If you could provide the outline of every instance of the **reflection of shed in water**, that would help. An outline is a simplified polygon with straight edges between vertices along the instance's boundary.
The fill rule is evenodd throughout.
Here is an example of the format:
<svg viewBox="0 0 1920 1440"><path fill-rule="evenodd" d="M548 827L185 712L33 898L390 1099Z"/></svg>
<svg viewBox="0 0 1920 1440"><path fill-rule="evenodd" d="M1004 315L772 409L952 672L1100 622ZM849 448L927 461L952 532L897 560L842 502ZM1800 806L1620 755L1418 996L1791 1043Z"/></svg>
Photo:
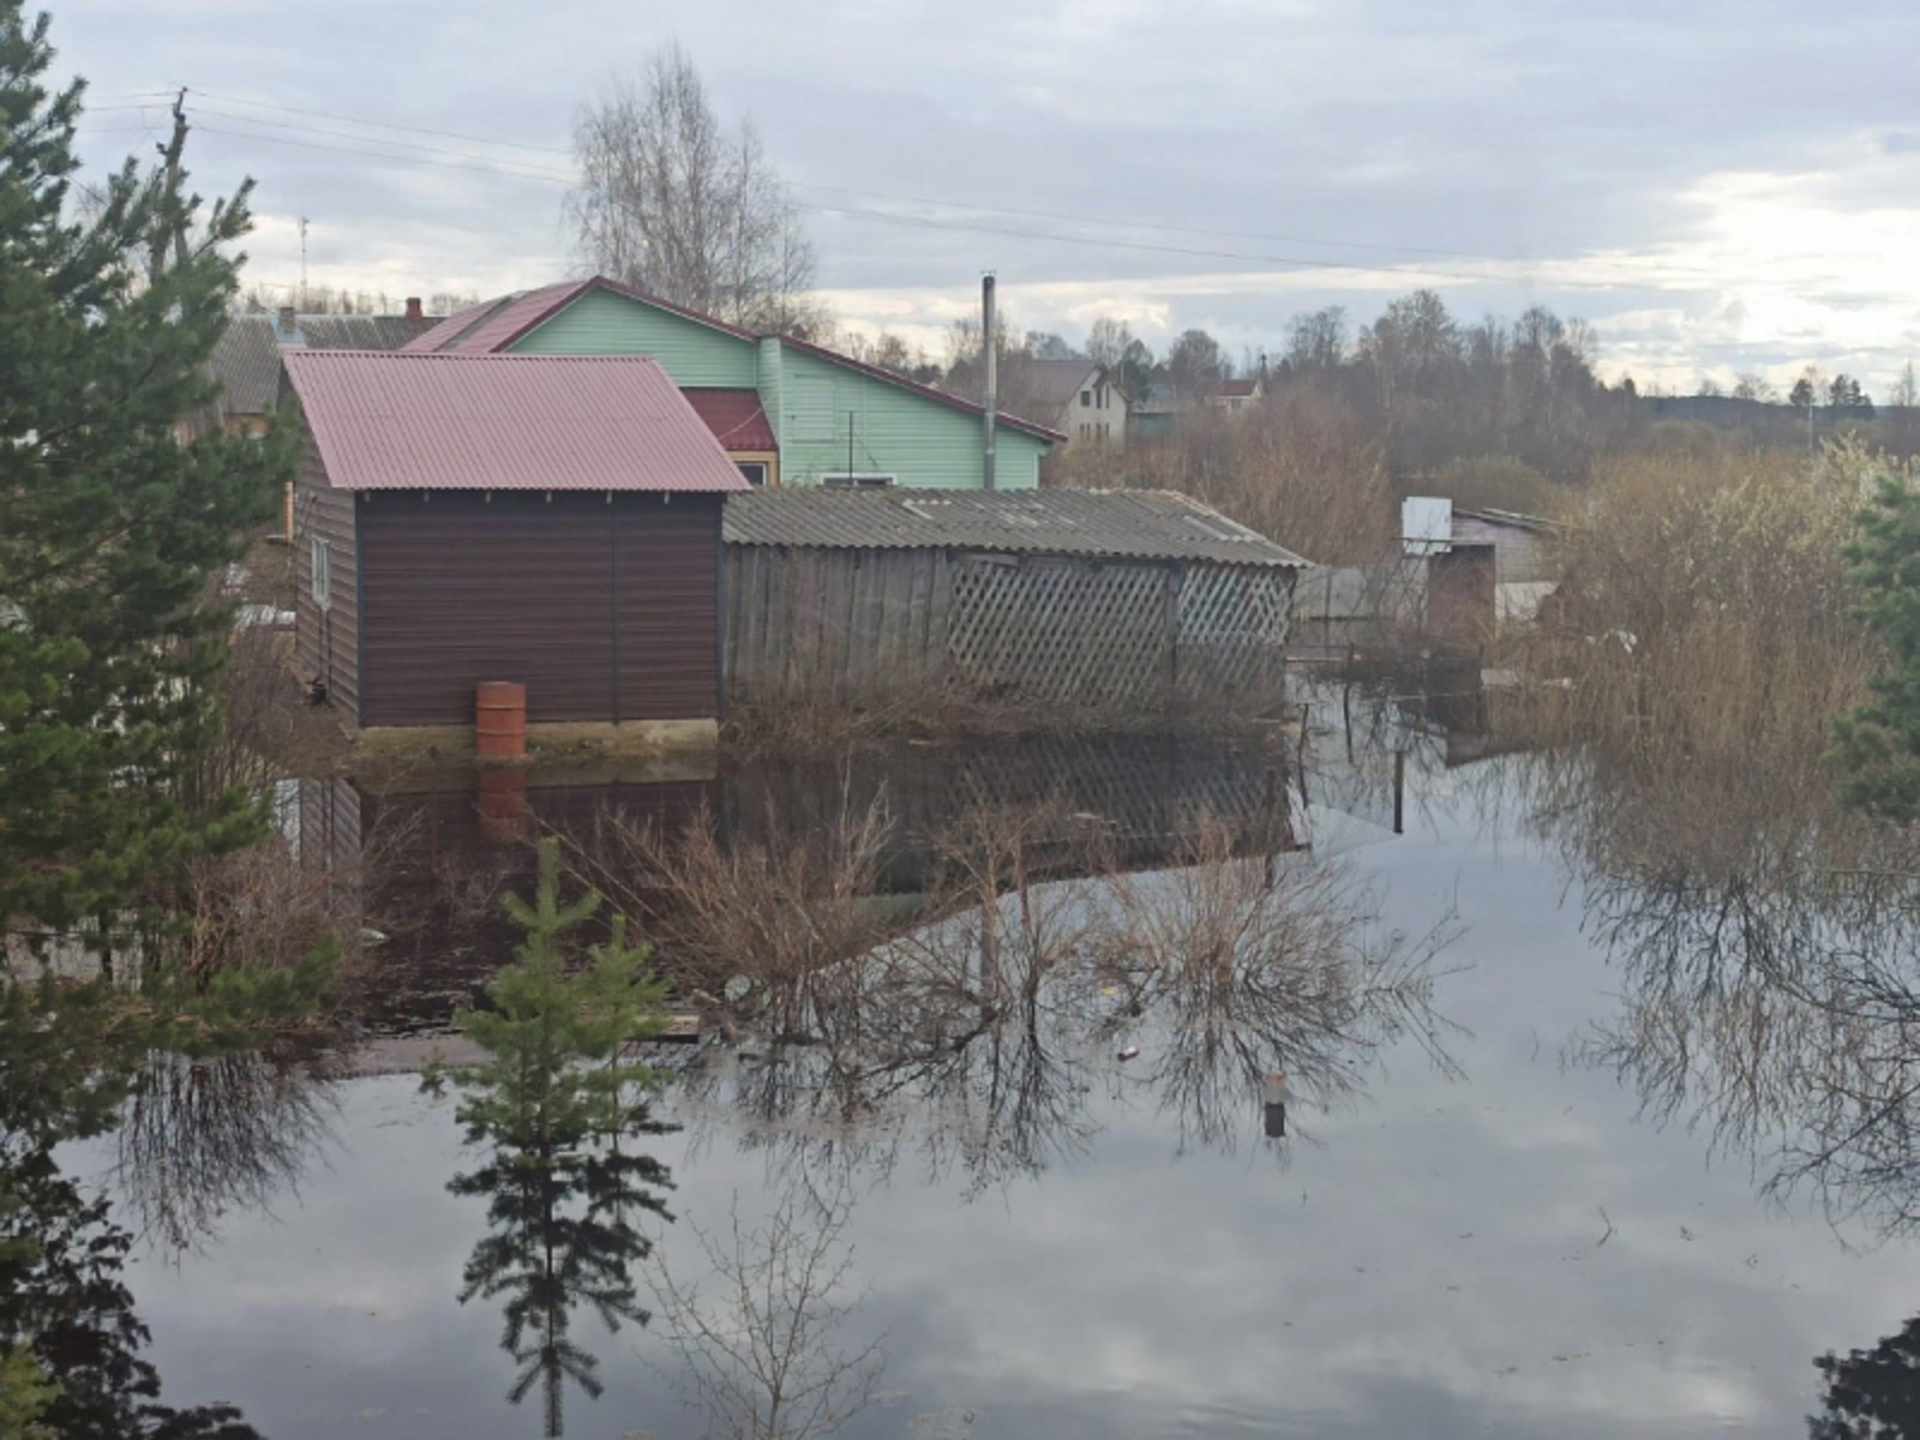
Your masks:
<svg viewBox="0 0 1920 1440"><path fill-rule="evenodd" d="M504 962L518 936L500 906L504 895L532 888L535 835L560 832L592 862L631 868L634 862L613 828L641 826L671 837L710 810L724 846L756 845L778 854L819 839L878 805L889 821L877 885L883 893L910 894L926 889L942 865L942 841L970 810L1046 808L1034 833L1038 861L1058 874L1072 873L1098 839L1103 855L1129 868L1150 868L1177 856L1182 838L1204 814L1222 820L1251 843L1287 849L1292 843L1285 778L1277 757L1261 752L1161 739L1122 738L1098 742L1021 743L974 750L911 748L837 764L740 767L716 780L566 785L531 784L521 791L491 775L469 789L374 793L345 780L302 782L300 798L302 858L359 888L365 923L386 937L368 951L370 1025L386 1031L441 1024L484 977Z"/></svg>
<svg viewBox="0 0 1920 1440"><path fill-rule="evenodd" d="M923 889L941 861L942 838L969 812L1043 809L1037 843L1065 854L1084 850L1089 840L1102 840L1111 859L1132 869L1167 863L1177 852L1179 839L1206 815L1284 848L1291 843L1285 769L1278 754L1171 737L1110 737L1092 740L1043 739L965 749L909 747L847 762L807 766L786 764L745 767L721 785L728 838L779 846L834 824L839 817L881 805L892 823L882 862L882 884L904 893Z"/></svg>
<svg viewBox="0 0 1920 1440"><path fill-rule="evenodd" d="M556 832L592 854L602 828L616 816L676 833L716 802L715 782L704 780L578 785L525 785L526 771L481 772L474 789L365 791L347 779L301 781L301 855L304 863L331 871L359 891L359 907L373 943L364 951L369 983L363 1007L371 1029L387 1032L442 1025L482 979L506 961L521 935L503 911L504 895L531 892L536 870L535 837Z"/></svg>

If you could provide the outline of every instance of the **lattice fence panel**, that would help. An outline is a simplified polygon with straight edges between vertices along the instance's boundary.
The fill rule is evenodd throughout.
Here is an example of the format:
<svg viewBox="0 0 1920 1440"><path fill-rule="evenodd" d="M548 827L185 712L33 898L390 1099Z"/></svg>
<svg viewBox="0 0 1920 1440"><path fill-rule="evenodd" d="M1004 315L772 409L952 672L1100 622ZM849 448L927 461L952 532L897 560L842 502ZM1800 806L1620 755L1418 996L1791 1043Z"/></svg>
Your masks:
<svg viewBox="0 0 1920 1440"><path fill-rule="evenodd" d="M1286 645L1291 610L1292 578L1290 572L1190 565L1182 576L1178 609L1178 683L1186 696L1241 707L1266 707L1284 698Z"/></svg>
<svg viewBox="0 0 1920 1440"><path fill-rule="evenodd" d="M948 655L954 677L985 695L1060 701L1091 707L1118 707L1160 704L1165 698L1171 662L1166 570L1154 566L1051 559L1010 564L998 558L972 557L955 564Z"/></svg>

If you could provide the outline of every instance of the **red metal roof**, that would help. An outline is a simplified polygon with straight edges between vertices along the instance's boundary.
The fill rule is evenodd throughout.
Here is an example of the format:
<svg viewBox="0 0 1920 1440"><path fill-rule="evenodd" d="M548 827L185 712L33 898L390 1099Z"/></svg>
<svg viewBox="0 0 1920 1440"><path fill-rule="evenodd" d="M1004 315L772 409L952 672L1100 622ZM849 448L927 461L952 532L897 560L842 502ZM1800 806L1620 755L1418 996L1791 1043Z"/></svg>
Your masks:
<svg viewBox="0 0 1920 1440"><path fill-rule="evenodd" d="M1256 379L1228 379L1215 382L1209 389L1209 394L1217 398L1254 398L1258 383Z"/></svg>
<svg viewBox="0 0 1920 1440"><path fill-rule="evenodd" d="M449 318L404 347L412 353L493 353L506 348L591 289L602 288L749 342L759 338L754 332L676 304L608 277L599 276L558 284L491 301Z"/></svg>
<svg viewBox="0 0 1920 1440"><path fill-rule="evenodd" d="M497 489L716 492L750 488L701 419L653 359L635 356L426 355L391 352L289 350L285 368L318 447L330 486L346 489Z"/></svg>
<svg viewBox="0 0 1920 1440"><path fill-rule="evenodd" d="M724 448L730 452L772 452L778 449L776 438L757 391L752 389L686 388L681 392Z"/></svg>

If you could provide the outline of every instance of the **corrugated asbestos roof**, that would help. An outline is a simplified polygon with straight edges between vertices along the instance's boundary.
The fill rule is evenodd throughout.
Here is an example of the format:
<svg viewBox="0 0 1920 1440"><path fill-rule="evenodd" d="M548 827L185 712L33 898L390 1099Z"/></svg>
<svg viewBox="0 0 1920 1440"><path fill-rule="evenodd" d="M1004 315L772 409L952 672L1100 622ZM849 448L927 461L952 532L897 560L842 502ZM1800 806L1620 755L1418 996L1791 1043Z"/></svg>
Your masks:
<svg viewBox="0 0 1920 1440"><path fill-rule="evenodd" d="M685 388L682 393L724 448L730 452L775 452L779 447L757 391L749 389L705 388Z"/></svg>
<svg viewBox="0 0 1920 1440"><path fill-rule="evenodd" d="M728 543L846 549L923 548L1204 561L1240 565L1304 567L1302 558L1187 496L1161 491L941 491L910 489L863 491L785 488L734 495L727 504L724 537Z"/></svg>
<svg viewBox="0 0 1920 1440"><path fill-rule="evenodd" d="M223 415L263 415L271 407L278 393L281 349L274 337L273 321L265 316L235 316L215 344L210 360L213 376L221 384L220 410Z"/></svg>
<svg viewBox="0 0 1920 1440"><path fill-rule="evenodd" d="M302 405L332 487L345 489L578 490L673 492L746 491L748 483L657 363L646 357L467 356L294 349L284 352L286 373Z"/></svg>
<svg viewBox="0 0 1920 1440"><path fill-rule="evenodd" d="M213 373L222 386L221 411L222 415L264 415L279 396L280 360L283 350L277 317L269 314L233 316L210 356ZM309 348L395 351L423 332L404 315L299 315L294 333Z"/></svg>

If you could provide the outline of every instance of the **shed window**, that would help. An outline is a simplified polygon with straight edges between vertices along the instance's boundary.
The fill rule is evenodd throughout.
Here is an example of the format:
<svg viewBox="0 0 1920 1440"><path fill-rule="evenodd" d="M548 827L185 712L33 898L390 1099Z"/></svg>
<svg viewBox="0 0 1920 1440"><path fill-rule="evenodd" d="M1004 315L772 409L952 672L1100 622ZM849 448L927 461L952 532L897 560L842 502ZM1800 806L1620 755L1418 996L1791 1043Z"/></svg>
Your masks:
<svg viewBox="0 0 1920 1440"><path fill-rule="evenodd" d="M737 462L737 468L748 483L756 487L762 487L766 485L768 477L768 464L762 460Z"/></svg>
<svg viewBox="0 0 1920 1440"><path fill-rule="evenodd" d="M311 542L311 593L315 604L324 609L330 605L331 592L330 575L330 544L325 538L314 537Z"/></svg>
<svg viewBox="0 0 1920 1440"><path fill-rule="evenodd" d="M822 487L832 489L878 489L889 488L897 484L897 477L891 474L853 473L828 473L821 476Z"/></svg>

